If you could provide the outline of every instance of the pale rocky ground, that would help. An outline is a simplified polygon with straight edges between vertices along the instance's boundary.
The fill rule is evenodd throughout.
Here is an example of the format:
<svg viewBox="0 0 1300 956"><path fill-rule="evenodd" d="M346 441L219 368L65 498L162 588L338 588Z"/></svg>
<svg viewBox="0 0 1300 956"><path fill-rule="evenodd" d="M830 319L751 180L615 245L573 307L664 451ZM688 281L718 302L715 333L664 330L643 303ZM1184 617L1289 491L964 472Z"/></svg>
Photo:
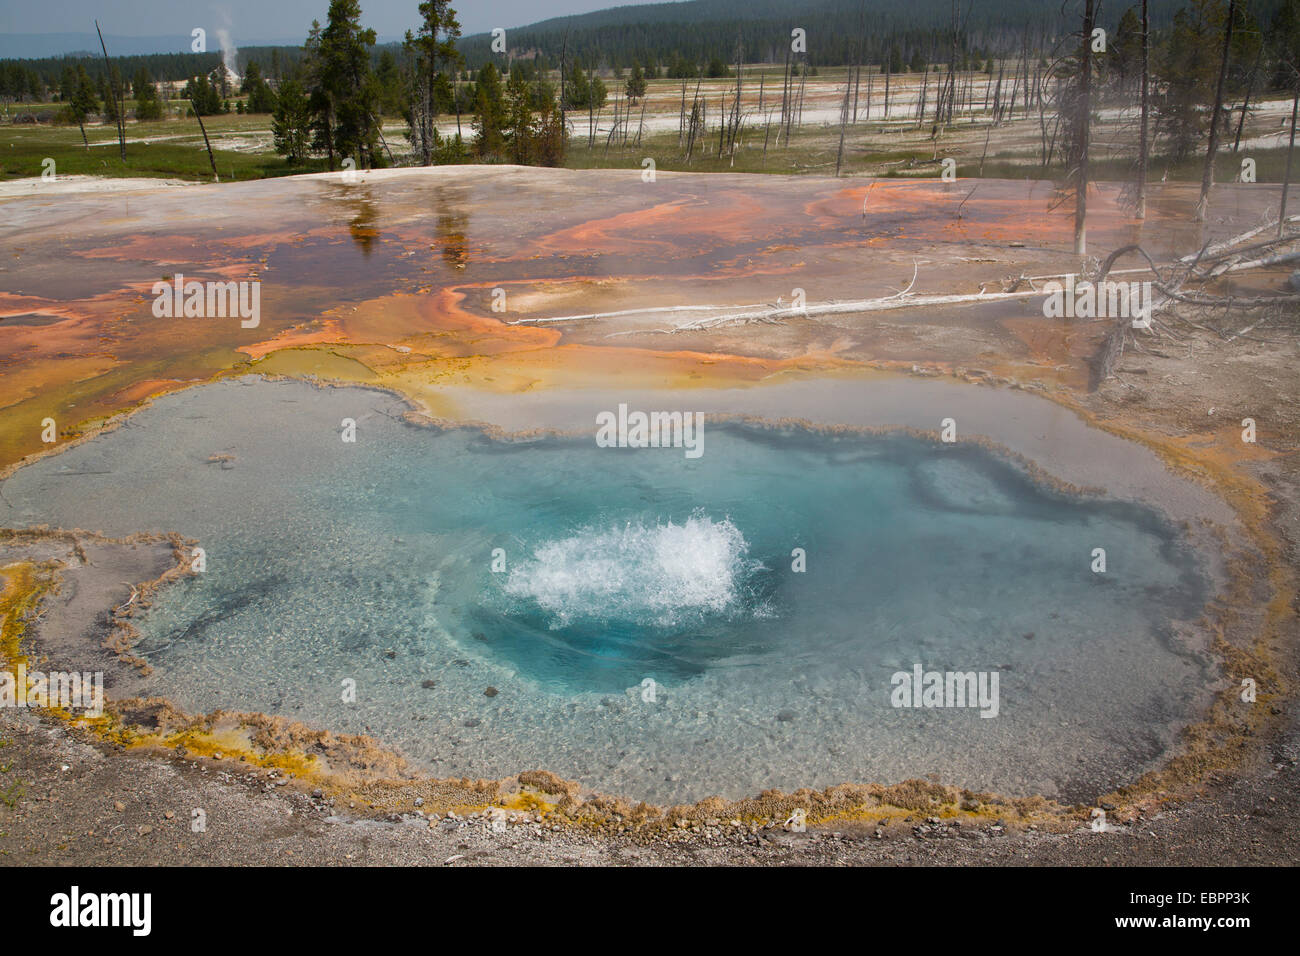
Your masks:
<svg viewBox="0 0 1300 956"><path fill-rule="evenodd" d="M6 865L483 865L882 865L1063 865L1078 866L1295 865L1300 863L1299 727L1293 717L1286 734L1243 779L1214 786L1201 800L1101 834L1084 829L1065 834L931 823L921 814L870 830L848 824L793 833L777 827L757 830L724 826L647 839L515 823L499 834L483 819L431 822L414 814L388 821L348 818L346 811L261 775L230 776L195 761L109 753L69 739L63 730L27 713L0 716L2 785L21 778L24 792L11 806L0 804L0 857ZM192 833L189 821L194 807L206 812L207 832Z"/></svg>

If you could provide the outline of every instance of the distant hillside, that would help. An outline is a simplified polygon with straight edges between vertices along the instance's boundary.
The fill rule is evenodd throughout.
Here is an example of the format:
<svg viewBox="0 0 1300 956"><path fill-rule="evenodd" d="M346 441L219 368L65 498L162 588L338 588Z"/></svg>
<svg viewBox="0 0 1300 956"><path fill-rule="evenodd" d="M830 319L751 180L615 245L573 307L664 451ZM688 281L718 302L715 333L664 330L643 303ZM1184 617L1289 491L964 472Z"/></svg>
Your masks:
<svg viewBox="0 0 1300 956"><path fill-rule="evenodd" d="M952 0L819 0L794 5L786 0L690 0L686 2L617 7L585 14L553 18L506 31L509 48L514 55L538 54L555 63L564 49L585 59L596 57L605 65L629 66L633 61L666 65L679 58L699 63L716 56L730 60L740 39L746 61L783 61L792 29L799 26L807 32L809 60L815 65L843 64L852 56L857 37L863 34L867 58L876 60L891 47L901 47L905 60L917 51L930 61L945 58L951 47ZM1062 8L1072 15L1079 2L1052 0L961 0L955 5L964 21L963 49L1010 53L1027 29L1033 38L1054 36L1077 27L1076 19L1061 20ZM459 45L472 69L492 57L489 33L464 37ZM1168 22L1184 0L1150 0L1151 16L1157 28ZM1113 25L1132 3L1120 1L1102 4L1102 23ZM1255 5L1257 15L1283 0L1266 0Z"/></svg>
<svg viewBox="0 0 1300 956"><path fill-rule="evenodd" d="M0 34L0 59L35 59L80 54L101 56L99 38L93 30L86 32L51 33L39 34ZM170 53L190 50L191 39L189 35L159 36L126 36L106 34L104 40L111 54L129 56Z"/></svg>
<svg viewBox="0 0 1300 956"><path fill-rule="evenodd" d="M793 27L806 30L808 60L815 66L842 65L858 55L857 40L862 36L864 61L878 63L894 49L906 64L915 54L930 63L946 62L951 50L954 0L807 0L687 0L683 2L614 7L585 14L549 18L524 26L506 27L509 57L538 57L540 66L558 67L562 52L589 65L628 68L635 62L666 69L678 61L701 65L715 58L730 62L740 44L746 62L784 62ZM1077 27L1082 0L957 0L955 5L963 21L958 50L985 56L1018 54L1026 40L1034 51ZM84 64L94 77L102 70L98 38L93 32L0 36L0 60L18 60L52 84L77 53L92 57ZM190 36L105 36L110 55L131 59L127 75L143 64L156 79L178 79L205 70L218 44L210 35L208 55L190 54ZM254 57L266 67L273 51L283 67L290 68L301 59L301 41L254 40L239 41L241 65ZM458 45L470 70L503 59L490 50L490 33L463 36ZM1153 30L1170 24L1175 12L1194 0L1149 0ZM1113 29L1126 9L1137 6L1137 0L1110 0L1100 3L1102 25ZM1279 5L1297 0L1252 0L1251 9L1258 22L1269 23ZM400 53L400 42L381 43L374 51L375 60L384 49ZM474 0L452 0L453 6L464 6ZM414 27L417 0L410 0Z"/></svg>

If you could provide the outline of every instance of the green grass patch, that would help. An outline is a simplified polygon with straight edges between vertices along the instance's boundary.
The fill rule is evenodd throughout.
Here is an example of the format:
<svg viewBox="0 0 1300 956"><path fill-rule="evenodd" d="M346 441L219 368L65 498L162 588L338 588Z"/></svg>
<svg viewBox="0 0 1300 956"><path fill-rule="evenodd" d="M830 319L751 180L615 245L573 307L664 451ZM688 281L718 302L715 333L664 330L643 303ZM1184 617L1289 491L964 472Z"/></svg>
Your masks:
<svg viewBox="0 0 1300 956"><path fill-rule="evenodd" d="M116 130L111 126L86 127L87 148L78 127L59 125L14 125L0 129L0 180L41 176L45 158L54 158L56 174L170 178L211 182L212 171L197 120L192 118L145 123L130 122L127 126L127 160L120 159ZM259 179L328 169L324 158L294 166L274 152L222 149L222 141L229 137L269 139L270 116L227 115L204 118L221 181Z"/></svg>

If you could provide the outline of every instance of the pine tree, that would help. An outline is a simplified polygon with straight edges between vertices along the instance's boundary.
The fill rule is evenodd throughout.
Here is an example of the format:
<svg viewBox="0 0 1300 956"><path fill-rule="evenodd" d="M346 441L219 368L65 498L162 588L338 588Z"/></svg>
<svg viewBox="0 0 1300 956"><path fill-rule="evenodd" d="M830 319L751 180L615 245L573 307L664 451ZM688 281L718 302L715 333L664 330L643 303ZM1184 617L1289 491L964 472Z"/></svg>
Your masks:
<svg viewBox="0 0 1300 956"><path fill-rule="evenodd" d="M100 75L99 98L103 103L104 122L109 123L116 123L118 119L118 111L117 98L112 91L119 87L120 79L116 67L113 67L111 83L105 75Z"/></svg>
<svg viewBox="0 0 1300 956"><path fill-rule="evenodd" d="M74 73L70 65L65 72L64 83L62 95L66 103L64 114L68 120L77 123L81 131L85 148L89 148L84 125L88 116L98 111L100 107L95 91L95 87L83 65L78 64Z"/></svg>
<svg viewBox="0 0 1300 956"><path fill-rule="evenodd" d="M154 121L162 119L163 112L156 88L153 83L146 67L142 66L136 72L132 85L136 106L135 111L136 119L140 121Z"/></svg>
<svg viewBox="0 0 1300 956"><path fill-rule="evenodd" d="M503 129L506 123L506 111L498 72L493 63L489 62L479 71L475 94L475 128L476 132L473 148L475 155L481 158L497 158L504 153L506 144Z"/></svg>
<svg viewBox="0 0 1300 956"><path fill-rule="evenodd" d="M377 90L370 66L370 49L376 43L375 31L360 25L361 10L357 0L331 0L324 29L315 22L307 44L312 65L308 78L311 108L316 116L316 141L325 145L334 169L335 157L352 158L358 168L367 169L380 163Z"/></svg>
<svg viewBox="0 0 1300 956"><path fill-rule="evenodd" d="M1192 0L1187 7L1178 11L1154 66L1154 71L1160 82L1161 93L1153 97L1153 109L1157 118L1157 135L1165 134L1174 160L1180 162L1188 158L1196 147L1207 139L1209 112L1206 107L1213 101L1218 61L1217 41L1222 37L1223 8L1219 0Z"/></svg>
<svg viewBox="0 0 1300 956"><path fill-rule="evenodd" d="M534 160L534 135L530 84L525 78L522 69L516 69L511 72L505 91L505 136L511 161L520 165L530 165Z"/></svg>
<svg viewBox="0 0 1300 956"><path fill-rule="evenodd" d="M71 63L64 65L61 75L58 94L60 101L66 104L71 101L77 90L77 74ZM6 76L5 91L8 94L10 85Z"/></svg>
<svg viewBox="0 0 1300 956"><path fill-rule="evenodd" d="M403 77L398 67L397 60L392 51L386 48L381 52L375 74L381 115L394 116L403 116L407 111Z"/></svg>
<svg viewBox="0 0 1300 956"><path fill-rule="evenodd" d="M1130 6L1121 17L1113 38L1109 45L1110 54L1102 59L1113 72L1112 79L1121 91L1129 91L1140 74L1142 35L1141 23L1134 9Z"/></svg>
<svg viewBox="0 0 1300 956"><path fill-rule="evenodd" d="M565 109L586 109L590 100L591 88L581 61L575 60L571 74L567 81L565 93L567 100Z"/></svg>
<svg viewBox="0 0 1300 956"><path fill-rule="evenodd" d="M415 35L407 31L404 47L415 55L415 63L409 121L412 145L421 153L424 165L431 165L437 138L435 120L441 109L449 105L446 89L450 84L446 73L459 67L463 61L456 47L456 40L461 36L455 10L450 7L449 0L426 0L418 6L422 21Z"/></svg>
<svg viewBox="0 0 1300 956"><path fill-rule="evenodd" d="M210 82L206 75L199 75L188 82L184 90L184 96L190 101L192 110L199 116L216 115L223 112L223 104L218 91Z"/></svg>
<svg viewBox="0 0 1300 956"><path fill-rule="evenodd" d="M261 75L259 62L251 59L246 66L240 92L247 94L246 113L272 113L275 108L275 95L266 81Z"/></svg>
<svg viewBox="0 0 1300 956"><path fill-rule="evenodd" d="M308 99L301 85L296 80L288 80L281 84L276 99L272 122L272 130L276 152L286 155L289 163L298 164L307 158L311 141L312 117Z"/></svg>
<svg viewBox="0 0 1300 956"><path fill-rule="evenodd" d="M626 85L626 94L630 102L635 103L645 95L647 86L645 76L639 63L635 61Z"/></svg>

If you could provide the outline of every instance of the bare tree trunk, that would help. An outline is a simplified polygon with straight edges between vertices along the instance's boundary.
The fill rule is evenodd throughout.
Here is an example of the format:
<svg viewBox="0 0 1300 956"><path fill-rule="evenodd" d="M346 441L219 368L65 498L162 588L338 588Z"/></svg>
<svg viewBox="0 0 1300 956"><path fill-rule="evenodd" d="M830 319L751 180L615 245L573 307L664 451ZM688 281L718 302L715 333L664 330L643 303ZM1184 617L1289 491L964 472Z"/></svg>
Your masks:
<svg viewBox="0 0 1300 956"><path fill-rule="evenodd" d="M722 155L724 144L724 140L728 123L728 117L725 89L720 96L719 117L719 142L717 152L718 158Z"/></svg>
<svg viewBox="0 0 1300 956"><path fill-rule="evenodd" d="M852 122L856 127L858 112L861 72L864 48L865 24L865 0L861 0L859 7L859 27L856 39L855 54L853 68L854 88L852 114Z"/></svg>
<svg viewBox="0 0 1300 956"><path fill-rule="evenodd" d="M1297 112L1300 108L1300 73L1298 73L1295 81L1296 85L1293 100L1293 104L1287 160L1282 188L1277 234L1279 238L1283 235L1287 214L1287 203L1296 133Z"/></svg>
<svg viewBox="0 0 1300 956"><path fill-rule="evenodd" d="M688 161L693 153L695 143L702 131L705 113L700 97L701 78L697 76L697 85L693 95L691 119L692 129L689 138ZM698 120L696 116L697 108L699 112ZM698 122L698 128L695 127Z"/></svg>
<svg viewBox="0 0 1300 956"><path fill-rule="evenodd" d="M1000 125L1001 119L1001 98L1003 82L1005 71L1005 63L999 63L999 72L993 97L993 121L994 125Z"/></svg>
<svg viewBox="0 0 1300 956"><path fill-rule="evenodd" d="M589 150L594 148L595 117L594 110L594 92L592 89L592 80L594 73L594 68L589 68L587 80L588 89L589 121L589 133L588 146Z"/></svg>
<svg viewBox="0 0 1300 956"><path fill-rule="evenodd" d="M852 113L852 123L856 126L858 113L860 93L860 80L861 66L859 62L853 69L854 81L854 89Z"/></svg>
<svg viewBox="0 0 1300 956"><path fill-rule="evenodd" d="M851 75L846 80L846 88L841 108L839 141L837 153L835 175L837 179L841 172L844 148L845 132L850 112L850 96L853 85Z"/></svg>
<svg viewBox="0 0 1300 956"><path fill-rule="evenodd" d="M1074 252L1078 257L1086 254L1086 224L1090 125L1091 93L1091 46L1095 15L1094 0L1085 0L1085 6L1081 52L1081 62L1078 110L1077 163Z"/></svg>
<svg viewBox="0 0 1300 956"><path fill-rule="evenodd" d="M735 148L742 116L742 108L743 48L738 35L736 55L736 82L735 99L730 131L728 139L728 147L731 158L731 164L734 165Z"/></svg>
<svg viewBox="0 0 1300 956"><path fill-rule="evenodd" d="M946 121L949 126L952 122L954 101L956 94L956 67L958 40L958 23L957 0L951 0L951 17L952 33L950 59L947 80ZM941 95L936 111L936 124L943 124L945 117L944 99Z"/></svg>
<svg viewBox="0 0 1300 956"><path fill-rule="evenodd" d="M1141 24L1142 28L1141 47L1141 104L1137 189L1136 198L1136 216L1140 221L1146 217L1146 188L1149 142L1149 25L1147 0L1142 0Z"/></svg>
<svg viewBox="0 0 1300 956"><path fill-rule="evenodd" d="M560 70L561 75L560 103L561 125L563 129L564 126L564 117L566 106L566 73L567 39L568 31L566 30L564 37L562 46Z"/></svg>
<svg viewBox="0 0 1300 956"><path fill-rule="evenodd" d="M1013 84L1009 102L1006 113L1009 120L1014 121L1014 111L1020 84L1020 71L1019 66L1017 63L1013 77Z"/></svg>
<svg viewBox="0 0 1300 956"><path fill-rule="evenodd" d="M1042 153L1042 166L1046 169L1050 162L1049 141L1046 125L1044 103L1041 97L1038 100L1038 111L1040 123L1040 141Z"/></svg>
<svg viewBox="0 0 1300 956"><path fill-rule="evenodd" d="M210 163L214 176L214 181L219 182L219 177L207 133L198 108L196 104L191 97L190 102L201 130Z"/></svg>
<svg viewBox="0 0 1300 956"><path fill-rule="evenodd" d="M1030 90L1029 57L1030 53L1029 28L1027 25L1024 32L1024 52L1023 61L1025 101L1025 115L1027 119L1030 114L1031 105L1030 100Z"/></svg>
<svg viewBox="0 0 1300 956"><path fill-rule="evenodd" d="M116 124L118 132L120 156L124 162L126 158L124 118L124 97L119 96L119 91L113 83L113 72L99 25L96 19L95 26L100 40L106 67L106 85L116 105Z"/></svg>
<svg viewBox="0 0 1300 956"><path fill-rule="evenodd" d="M1208 211L1209 194L1213 183L1214 163L1218 148L1220 117L1222 111L1227 72L1230 56L1230 47L1235 17L1236 0L1229 0L1224 41L1212 113L1208 147L1203 172L1200 196L1196 208L1195 220L1199 222L1205 221Z"/></svg>
<svg viewBox="0 0 1300 956"><path fill-rule="evenodd" d="M789 136L788 116L790 107L789 100L791 81L790 66L791 52L787 48L785 64L783 72L781 127L786 133L786 141L788 146Z"/></svg>
<svg viewBox="0 0 1300 956"><path fill-rule="evenodd" d="M458 95L457 86L460 70L453 68L452 84L453 100L456 106L457 128L457 135L458 139L462 139L461 117L460 100ZM563 109L562 111L562 120L563 118Z"/></svg>
<svg viewBox="0 0 1300 956"><path fill-rule="evenodd" d="M611 144L616 138L619 128L619 105L618 94L615 93L613 104L614 112L614 118L607 139L603 155L607 156Z"/></svg>
<svg viewBox="0 0 1300 956"><path fill-rule="evenodd" d="M803 69L800 70L800 99L798 99L798 113L800 116L797 126L803 129L803 91L809 81L809 56L806 52L803 56Z"/></svg>
<svg viewBox="0 0 1300 956"><path fill-rule="evenodd" d="M1248 112L1250 99L1252 95L1265 45L1261 42L1257 55L1255 63L1251 70L1247 88L1244 96L1234 141L1233 150L1234 155L1238 153L1245 120Z"/></svg>
<svg viewBox="0 0 1300 956"><path fill-rule="evenodd" d="M684 145L686 133L686 115L685 106L686 80L684 76L682 79L680 115L679 122L679 148Z"/></svg>

